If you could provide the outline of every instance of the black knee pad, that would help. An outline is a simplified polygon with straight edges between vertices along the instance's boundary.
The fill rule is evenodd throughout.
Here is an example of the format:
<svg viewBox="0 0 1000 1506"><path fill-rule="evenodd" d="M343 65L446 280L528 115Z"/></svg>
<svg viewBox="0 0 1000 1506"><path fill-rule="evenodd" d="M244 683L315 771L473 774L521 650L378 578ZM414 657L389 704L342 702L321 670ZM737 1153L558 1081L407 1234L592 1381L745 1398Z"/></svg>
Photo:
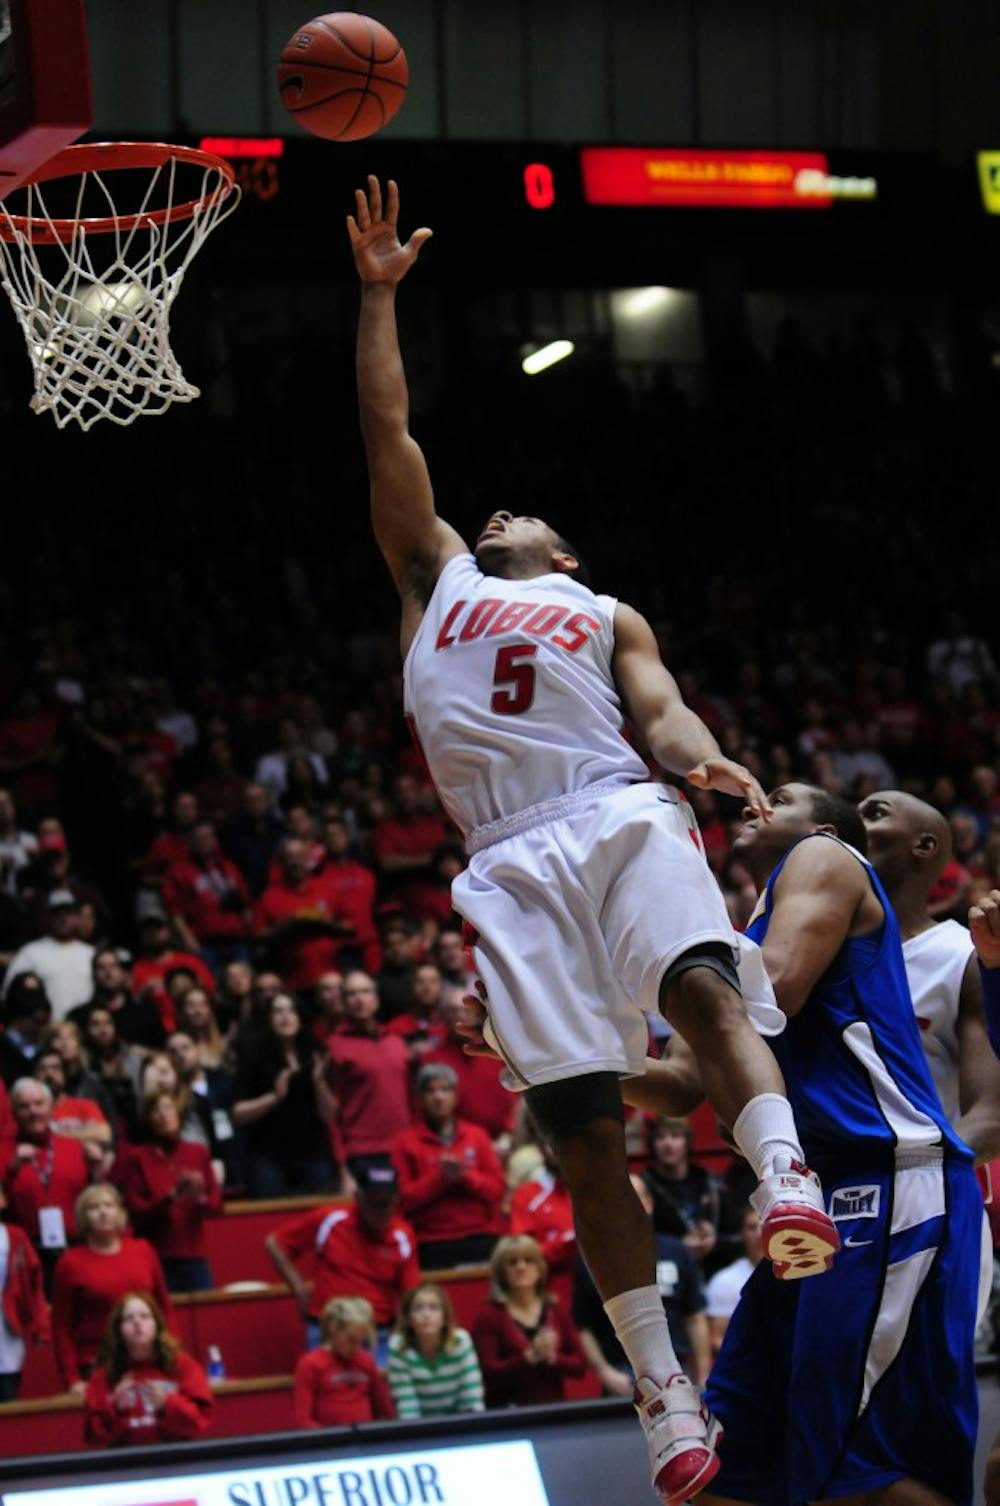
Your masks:
<svg viewBox="0 0 1000 1506"><path fill-rule="evenodd" d="M610 1118L624 1124L624 1110L618 1076L612 1072L595 1072L535 1086L527 1089L524 1096L536 1125L544 1139L555 1145L562 1136L585 1130L597 1120Z"/></svg>
<svg viewBox="0 0 1000 1506"><path fill-rule="evenodd" d="M666 971L661 982L661 993L683 973L695 968L704 967L714 972L740 995L741 989L733 948L726 943L709 941L701 943L680 955Z"/></svg>

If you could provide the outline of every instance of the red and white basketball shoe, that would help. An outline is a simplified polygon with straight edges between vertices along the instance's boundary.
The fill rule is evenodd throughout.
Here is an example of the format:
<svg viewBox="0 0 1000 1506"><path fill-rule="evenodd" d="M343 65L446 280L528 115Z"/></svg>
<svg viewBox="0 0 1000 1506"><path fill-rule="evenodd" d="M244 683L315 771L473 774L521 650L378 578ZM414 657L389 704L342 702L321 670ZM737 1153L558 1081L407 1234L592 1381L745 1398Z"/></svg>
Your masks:
<svg viewBox="0 0 1000 1506"><path fill-rule="evenodd" d="M840 1246L840 1239L834 1223L826 1212L822 1190L818 1177L805 1166L787 1156L776 1156L772 1174L764 1178L749 1200L760 1217L760 1234L764 1256L772 1261L775 1276L779 1279L790 1280L820 1274L829 1269Z"/></svg>
<svg viewBox="0 0 1000 1506"><path fill-rule="evenodd" d="M633 1400L648 1443L653 1486L663 1506L680 1506L708 1485L721 1467L716 1450L722 1436L722 1428L702 1401L699 1389L680 1371L662 1386L648 1376L638 1378Z"/></svg>

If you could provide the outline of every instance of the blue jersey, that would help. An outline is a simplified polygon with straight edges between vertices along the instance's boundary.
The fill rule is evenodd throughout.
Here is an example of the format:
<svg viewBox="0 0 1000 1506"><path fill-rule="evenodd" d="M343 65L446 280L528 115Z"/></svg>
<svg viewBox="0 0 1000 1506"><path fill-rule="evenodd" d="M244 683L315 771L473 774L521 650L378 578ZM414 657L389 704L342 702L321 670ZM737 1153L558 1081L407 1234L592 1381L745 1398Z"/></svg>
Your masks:
<svg viewBox="0 0 1000 1506"><path fill-rule="evenodd" d="M862 864L884 912L883 926L868 935L847 939L798 1014L790 1019L784 1032L768 1041L781 1066L807 1160L822 1175L836 1168L888 1168L899 1153L936 1147L971 1161L972 1153L957 1136L945 1116L928 1069L909 993L897 921L876 873L854 849L840 843ZM770 876L746 934L763 946L772 913L774 887L788 857L787 852ZM817 832L825 840L839 840Z"/></svg>

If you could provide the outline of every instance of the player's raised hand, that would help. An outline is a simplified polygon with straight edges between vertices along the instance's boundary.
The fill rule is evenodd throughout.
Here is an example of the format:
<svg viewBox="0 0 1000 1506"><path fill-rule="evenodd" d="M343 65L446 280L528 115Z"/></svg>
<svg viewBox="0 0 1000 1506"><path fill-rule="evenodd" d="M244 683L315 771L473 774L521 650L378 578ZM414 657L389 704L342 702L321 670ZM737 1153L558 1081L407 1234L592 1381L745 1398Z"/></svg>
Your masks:
<svg viewBox="0 0 1000 1506"><path fill-rule="evenodd" d="M988 969L1000 967L1000 890L995 889L978 901L969 911L969 927L979 961Z"/></svg>
<svg viewBox="0 0 1000 1506"><path fill-rule="evenodd" d="M401 243L398 235L399 195L396 181L389 179L384 207L379 180L373 175L369 175L367 191L359 189L355 191L356 213L347 216L347 228L358 273L364 285L398 284L416 260L422 247L433 233L429 228L423 227L414 231L406 243Z"/></svg>
<svg viewBox="0 0 1000 1506"><path fill-rule="evenodd" d="M758 816L767 822L773 815L773 809L758 781L747 768L727 758L721 756L705 760L685 775L689 782L699 788L713 790L739 797Z"/></svg>

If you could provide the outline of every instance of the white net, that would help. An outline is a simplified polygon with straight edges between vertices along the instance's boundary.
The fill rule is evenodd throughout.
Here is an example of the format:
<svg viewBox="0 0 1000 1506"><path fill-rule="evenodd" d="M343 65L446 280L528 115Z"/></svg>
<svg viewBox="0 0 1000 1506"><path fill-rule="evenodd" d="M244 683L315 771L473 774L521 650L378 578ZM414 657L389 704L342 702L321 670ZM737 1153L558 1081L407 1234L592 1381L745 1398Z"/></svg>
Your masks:
<svg viewBox="0 0 1000 1506"><path fill-rule="evenodd" d="M241 194L214 162L190 163L171 157L151 168L137 207L118 211L109 185L110 171L87 170L73 178L68 213L57 218L47 201L67 192L65 176L19 190L16 214L11 200L0 201L0 282L11 300L23 332L34 374L33 410L51 413L60 429L75 421L84 431L103 418L125 426L144 414L160 414L174 402L191 402L200 390L188 381L170 347L170 311L191 262L210 233L236 206ZM123 176L134 182L132 169Z"/></svg>

